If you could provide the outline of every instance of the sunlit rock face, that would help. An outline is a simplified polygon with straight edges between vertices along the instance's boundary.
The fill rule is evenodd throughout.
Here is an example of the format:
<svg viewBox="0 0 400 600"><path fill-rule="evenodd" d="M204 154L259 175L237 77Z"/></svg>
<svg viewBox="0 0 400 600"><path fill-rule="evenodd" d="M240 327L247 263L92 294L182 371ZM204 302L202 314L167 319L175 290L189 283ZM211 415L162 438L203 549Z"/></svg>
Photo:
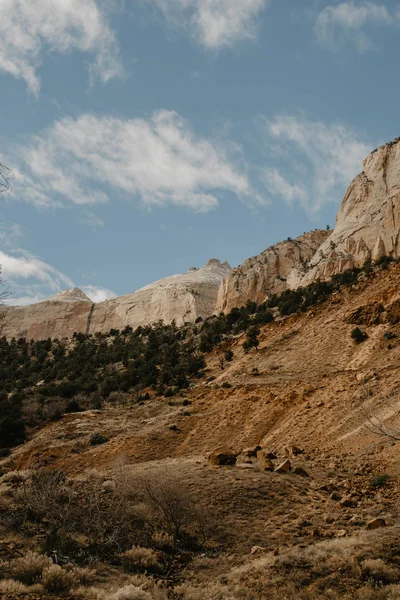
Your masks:
<svg viewBox="0 0 400 600"><path fill-rule="evenodd" d="M108 331L112 328L121 329L127 326L134 328L162 320L166 323L175 321L177 325L194 321L199 317L204 318L212 314L216 304L219 286L224 278L231 270L229 264L213 259L200 269L190 269L186 273L165 278L155 282L133 293L110 300L95 304L78 288L63 291L43 302L22 307L8 307L3 332L8 337L24 337L31 339L63 338L72 336L74 332L91 333Z"/></svg>
<svg viewBox="0 0 400 600"><path fill-rule="evenodd" d="M337 214L336 225L332 234L320 247L310 263L310 268L301 283L305 285L318 279L327 279L349 268L363 265L367 259L376 260L386 255L396 258L400 256L400 140L398 137L394 142L384 145L369 155L363 163L363 171L353 179Z"/></svg>
<svg viewBox="0 0 400 600"><path fill-rule="evenodd" d="M294 240L290 239L276 244L268 248L260 254L247 260L243 264L236 268L225 278L220 287L215 312L228 312L233 308L245 305L248 300L254 301L260 304L273 294L278 294L287 289L297 287L307 271L309 262L323 242L328 238L331 232L324 230L316 230L304 234Z"/></svg>

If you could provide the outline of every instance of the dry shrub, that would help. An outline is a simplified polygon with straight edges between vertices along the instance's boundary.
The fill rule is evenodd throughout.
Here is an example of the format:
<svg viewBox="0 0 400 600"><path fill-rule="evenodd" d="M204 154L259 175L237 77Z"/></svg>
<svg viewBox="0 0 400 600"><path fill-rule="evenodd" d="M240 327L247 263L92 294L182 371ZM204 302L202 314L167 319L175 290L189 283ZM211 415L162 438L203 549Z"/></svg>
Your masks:
<svg viewBox="0 0 400 600"><path fill-rule="evenodd" d="M184 600L236 600L236 597L232 595L232 594L228 587L215 583L210 583L200 587L195 587L187 583L185 583L174 589L175 591L182 595Z"/></svg>
<svg viewBox="0 0 400 600"><path fill-rule="evenodd" d="M361 564L361 570L363 578L367 580L371 579L375 582L384 584L385 585L392 583L397 583L399 580L399 573L398 569L388 565L381 559L366 559Z"/></svg>
<svg viewBox="0 0 400 600"><path fill-rule="evenodd" d="M157 554L152 550L147 548L143 548L139 546L134 546L129 550L128 550L121 555L122 567L128 572L142 572L149 571L156 572L160 570L161 566L158 560Z"/></svg>
<svg viewBox="0 0 400 600"><path fill-rule="evenodd" d="M387 587L388 593L387 600L400 600L400 585L391 585Z"/></svg>
<svg viewBox="0 0 400 600"><path fill-rule="evenodd" d="M53 564L43 570L42 579L42 585L47 592L57 594L67 594L76 583L71 573L66 571L60 566L56 564Z"/></svg>
<svg viewBox="0 0 400 600"><path fill-rule="evenodd" d="M5 594L17 594L26 592L28 588L20 582L12 579L5 579L0 582L0 595Z"/></svg>
<svg viewBox="0 0 400 600"><path fill-rule="evenodd" d="M136 586L131 584L124 587L120 589L111 596L109 600L153 600L152 595L141 587Z"/></svg>
<svg viewBox="0 0 400 600"><path fill-rule="evenodd" d="M173 536L165 532L157 531L152 536L151 540L154 547L160 550L167 551L172 551L174 548L174 540Z"/></svg>
<svg viewBox="0 0 400 600"><path fill-rule="evenodd" d="M41 580L43 570L52 565L52 561L47 557L31 551L23 557L14 560L12 564L12 573L15 578L25 584L30 585Z"/></svg>
<svg viewBox="0 0 400 600"><path fill-rule="evenodd" d="M96 571L92 569L86 568L73 567L67 571L71 576L76 584L77 585L81 585L86 586L91 585L94 581L96 577Z"/></svg>

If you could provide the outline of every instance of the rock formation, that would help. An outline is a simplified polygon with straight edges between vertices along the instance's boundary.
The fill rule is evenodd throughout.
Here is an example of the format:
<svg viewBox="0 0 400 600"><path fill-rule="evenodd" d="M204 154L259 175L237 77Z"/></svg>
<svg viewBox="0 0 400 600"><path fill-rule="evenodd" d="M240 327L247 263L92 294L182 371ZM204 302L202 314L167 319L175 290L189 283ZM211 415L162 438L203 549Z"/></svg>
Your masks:
<svg viewBox="0 0 400 600"><path fill-rule="evenodd" d="M363 171L353 179L337 214L336 226L331 236L323 243L310 263L310 269L301 282L303 286L318 279L328 279L335 274L356 266L361 266L367 259L376 260L386 255L398 258L400 254L400 141L398 137L394 142L384 145L370 154L363 163Z"/></svg>
<svg viewBox="0 0 400 600"><path fill-rule="evenodd" d="M135 292L118 298L95 304L78 288L61 292L45 301L25 307L8 307L2 335L38 339L71 337L74 332L91 333L108 331L112 328L122 329L126 326L136 327L150 324L161 319L167 324L175 320L178 326L186 322L192 322L198 317L206 317L211 315L215 306L219 287L223 279L232 270L228 263L221 264L219 260L212 259L201 269L190 269L186 273L165 278L155 282Z"/></svg>
<svg viewBox="0 0 400 600"><path fill-rule="evenodd" d="M260 304L270 295L280 293L286 289L297 287L307 271L310 260L321 245L330 235L331 231L321 230L316 230L304 234L294 240L289 239L272 246L260 254L247 260L227 276L222 283L219 291L215 313L228 312L234 307L244 306L249 299Z"/></svg>

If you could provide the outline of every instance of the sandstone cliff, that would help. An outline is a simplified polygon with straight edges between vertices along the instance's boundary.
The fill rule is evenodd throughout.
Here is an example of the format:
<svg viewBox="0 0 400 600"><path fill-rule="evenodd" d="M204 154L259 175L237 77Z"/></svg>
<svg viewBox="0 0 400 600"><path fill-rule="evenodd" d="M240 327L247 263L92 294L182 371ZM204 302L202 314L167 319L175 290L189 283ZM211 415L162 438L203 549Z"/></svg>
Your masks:
<svg viewBox="0 0 400 600"><path fill-rule="evenodd" d="M289 239L268 248L260 254L247 260L227 276L222 283L219 291L215 313L228 312L234 307L243 306L249 299L261 304L269 295L282 293L285 289L297 287L307 271L309 262L323 242L330 236L331 232L324 230L316 230L304 234L294 240Z"/></svg>
<svg viewBox="0 0 400 600"><path fill-rule="evenodd" d="M177 325L193 321L198 317L206 317L211 315L215 306L219 287L223 279L231 270L229 264L213 259L200 269L191 269L186 273L165 278L155 282L133 293L111 300L95 304L79 289L65 290L45 301L28 306L8 308L2 335L38 339L71 337L74 332L92 333L109 331L112 327L120 329L128 325L134 328L152 323L161 319L166 323L176 321Z"/></svg>
<svg viewBox="0 0 400 600"><path fill-rule="evenodd" d="M303 279L301 284L305 285L317 279L326 279L349 268L360 266L368 259L375 260L387 255L397 258L400 254L400 139L398 138L393 142L385 145L376 150L365 159L362 173L356 176L350 185L337 215L336 226L331 236L323 243L310 263L310 269Z"/></svg>

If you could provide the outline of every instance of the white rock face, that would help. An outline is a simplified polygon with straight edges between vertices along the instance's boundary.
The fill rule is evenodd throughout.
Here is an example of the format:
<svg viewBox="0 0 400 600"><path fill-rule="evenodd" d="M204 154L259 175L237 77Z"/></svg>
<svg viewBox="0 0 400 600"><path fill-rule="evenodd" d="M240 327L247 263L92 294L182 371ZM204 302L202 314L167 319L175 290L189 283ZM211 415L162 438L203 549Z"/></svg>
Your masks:
<svg viewBox="0 0 400 600"><path fill-rule="evenodd" d="M91 304L93 303L91 299L81 290L76 287L75 288L64 290L54 295L47 300L47 302L68 302L66 303L73 302L87 302Z"/></svg>
<svg viewBox="0 0 400 600"><path fill-rule="evenodd" d="M322 243L330 236L331 232L324 230L316 230L306 233L294 240L289 239L272 246L260 254L247 260L237 268L232 270L230 274L223 280L219 290L215 313L228 312L233 308L245 305L248 300L254 301L260 304L265 301L268 296L281 293L285 290L298 287L308 268L309 262Z"/></svg>
<svg viewBox="0 0 400 600"><path fill-rule="evenodd" d="M84 333L107 332L112 328L123 329L126 325L134 328L162 320L167 324L175 320L178 326L188 322L192 322L198 317L207 317L212 314L216 303L219 286L224 278L231 270L229 264L213 259L200 269L190 269L186 273L165 278L155 282L135 292L118 298L95 304L78 288L63 291L40 303L22 307L8 307L6 322L3 334L9 337L21 337L39 339L71 337L75 331Z"/></svg>
<svg viewBox="0 0 400 600"><path fill-rule="evenodd" d="M310 269L300 284L305 285L319 279L328 279L335 274L356 266L361 266L367 259L376 260L387 254L396 258L400 255L400 139L398 138L393 142L382 146L367 157L363 164L363 172L353 179L337 214L336 226L331 236L323 243L310 263Z"/></svg>
<svg viewBox="0 0 400 600"><path fill-rule="evenodd" d="M199 317L205 318L212 314L216 303L219 286L224 278L232 270L228 263L222 263L218 260L212 259L201 269L191 269L184 274L171 276L155 282L131 294L97 304L94 308L89 329L90 334L96 331L107 331L111 328L122 328L128 325L135 327L162 320L167 324L174 320L178 326L182 325L186 322L192 322Z"/></svg>

